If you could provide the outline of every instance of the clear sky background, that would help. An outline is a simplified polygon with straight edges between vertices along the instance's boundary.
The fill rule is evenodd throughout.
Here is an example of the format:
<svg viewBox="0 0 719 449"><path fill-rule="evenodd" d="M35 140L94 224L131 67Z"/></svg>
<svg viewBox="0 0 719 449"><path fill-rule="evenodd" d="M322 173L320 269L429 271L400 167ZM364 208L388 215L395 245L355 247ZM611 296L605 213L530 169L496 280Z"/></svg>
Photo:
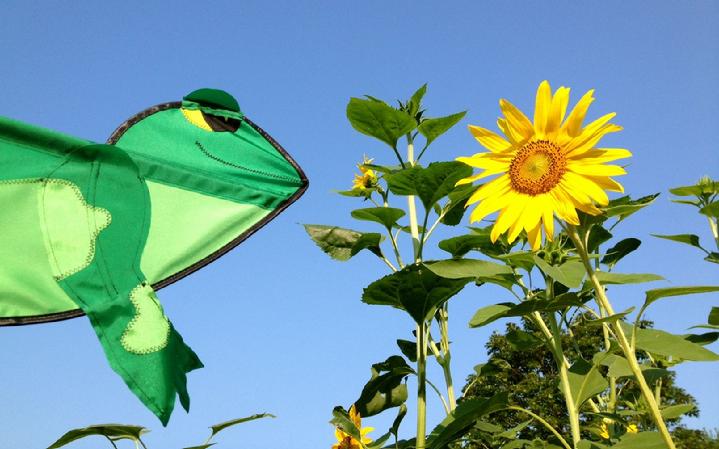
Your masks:
<svg viewBox="0 0 719 449"><path fill-rule="evenodd" d="M178 407L166 429L144 408L109 367L89 323L83 318L50 324L0 329L0 449L45 448L69 428L108 422L139 424L153 429L145 438L150 449L177 448L202 443L210 424L266 410L279 417L234 428L218 436L219 448L329 448L334 440L329 420L332 406L354 402L369 375L369 366L395 353L394 339L410 337L411 319L393 309L367 306L360 302L361 289L387 269L368 252L344 264L329 260L305 235L300 223L338 224L372 231L370 224L354 225L348 211L360 205L331 191L350 188L355 165L365 153L380 162L392 162L391 151L380 142L355 133L344 116L348 98L368 94L389 100L407 97L424 82L430 83L425 102L431 117L469 110L462 123L434 144L427 160L447 160L481 150L465 128L469 123L494 128L500 97L505 97L531 112L536 87L543 79L572 88L572 104L589 88L597 88L590 119L615 110L625 130L606 139L606 145L630 148L634 155L622 184L634 196L663 192L655 205L625 222L618 235L639 237L645 243L619 267L622 272L658 272L670 281L655 285L718 284L719 267L704 262L698 250L651 237L649 233L697 233L709 244L708 225L692 209L669 202L667 188L694 183L704 173L719 179L719 89L719 3L708 1L676 2L613 1L603 2L296 2L50 2L5 1L0 19L0 114L96 141L104 141L120 122L149 105L175 100L198 87L219 87L235 95L245 113L274 136L304 168L312 184L307 194L285 213L222 259L159 293L168 316L207 366L188 375L192 406L189 416ZM491 331L505 324L470 331L466 323L479 306L510 299L500 290L469 287L451 303L454 374L458 385L487 356L483 347ZM703 415L686 422L696 428L719 428L719 364L688 363L678 369L678 383L697 398ZM677 333L704 321L719 295L700 295L659 302L647 314L659 327ZM621 287L610 291L618 310L641 303L641 288ZM440 403L430 398L430 428L442 418ZM368 419L382 434L394 416ZM99 439L74 444L78 449L110 446ZM415 427L411 410L402 433L409 436ZM441 383L438 370L429 375Z"/></svg>

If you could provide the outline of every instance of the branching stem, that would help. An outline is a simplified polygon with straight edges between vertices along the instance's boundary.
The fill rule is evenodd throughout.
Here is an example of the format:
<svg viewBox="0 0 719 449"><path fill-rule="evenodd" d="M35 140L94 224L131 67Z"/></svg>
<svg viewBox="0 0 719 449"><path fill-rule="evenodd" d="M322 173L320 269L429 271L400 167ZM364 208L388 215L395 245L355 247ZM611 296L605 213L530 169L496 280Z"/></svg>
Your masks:
<svg viewBox="0 0 719 449"><path fill-rule="evenodd" d="M635 377L645 400L649 408L650 413L665 443L669 449L677 449L662 416L653 392L644 378L633 347L627 337L618 320L611 324L620 346ZM604 310L608 316L615 315L614 310L606 294L604 287L600 282L590 262L586 244L574 226L566 225L567 233L574 243L576 250L584 265L595 292L595 297L600 308Z"/></svg>

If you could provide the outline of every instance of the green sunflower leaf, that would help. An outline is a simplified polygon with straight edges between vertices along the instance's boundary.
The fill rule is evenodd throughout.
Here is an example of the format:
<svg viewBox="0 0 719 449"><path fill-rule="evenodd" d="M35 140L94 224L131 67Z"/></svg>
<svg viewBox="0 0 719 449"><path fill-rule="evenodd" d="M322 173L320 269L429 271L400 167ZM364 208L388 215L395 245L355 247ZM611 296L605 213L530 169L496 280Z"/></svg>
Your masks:
<svg viewBox="0 0 719 449"><path fill-rule="evenodd" d="M477 187L472 185L462 185L457 187L448 195L449 201L445 206L444 216L440 221L444 224L450 226L455 226L460 223L466 211L466 203Z"/></svg>
<svg viewBox="0 0 719 449"><path fill-rule="evenodd" d="M633 329L636 333L635 342L637 348L651 353L683 360L700 361L715 361L719 360L719 355L705 348L698 344L693 343L682 336L672 334L656 329L648 329L636 328L628 323L620 322L626 333L630 335Z"/></svg>
<svg viewBox="0 0 719 449"><path fill-rule="evenodd" d="M401 209L388 207L375 207L371 208L356 209L351 212L351 216L356 219L360 220L377 222L385 226L386 228L391 229L397 222L401 218L405 215L405 211Z"/></svg>
<svg viewBox="0 0 719 449"><path fill-rule="evenodd" d="M645 301L637 316L635 325L638 323L645 310L653 303L662 298L678 296L683 296L692 294L709 293L719 291L719 286L688 286L686 287L676 287L655 289L646 291Z"/></svg>
<svg viewBox="0 0 719 449"><path fill-rule="evenodd" d="M602 209L606 217L618 217L619 222L647 206L653 203L655 199L659 196L659 192L655 194L646 196L633 200L628 196L623 197L610 201L608 205Z"/></svg>
<svg viewBox="0 0 719 449"><path fill-rule="evenodd" d="M615 445L611 449L666 449L666 444L658 432L641 432L637 433L627 433L621 437L619 442Z"/></svg>
<svg viewBox="0 0 719 449"><path fill-rule="evenodd" d="M364 387L360 396L354 404L361 417L367 417L375 415L387 409L402 405L408 398L407 386L403 381L407 376L416 373L401 356L392 356L383 362L371 365L371 378Z"/></svg>
<svg viewBox="0 0 719 449"><path fill-rule="evenodd" d="M475 423L481 417L504 408L508 403L508 398L507 393L500 393L488 399L473 398L465 400L458 404L456 409L439 424L432 431L427 440L427 449L445 449L447 445L466 433Z"/></svg>
<svg viewBox="0 0 719 449"><path fill-rule="evenodd" d="M454 257L462 257L470 251L479 249L492 244L489 240L488 236L473 234L467 234L443 240L438 243L439 248L450 253Z"/></svg>
<svg viewBox="0 0 719 449"><path fill-rule="evenodd" d="M399 138L416 128L417 124L414 118L405 112L396 109L379 100L373 99L367 99L351 98L347 106L346 114L353 128L363 134L379 139L395 149Z"/></svg>
<svg viewBox="0 0 719 449"><path fill-rule="evenodd" d="M601 283L606 285L611 284L630 284L650 282L664 280L664 277L658 275L649 273L631 274L608 272L602 272L600 271L595 274Z"/></svg>
<svg viewBox="0 0 719 449"><path fill-rule="evenodd" d="M383 256L379 245L383 239L382 235L378 233L365 233L339 227L335 226L317 225L304 225L306 231L314 242L326 253L333 259L345 262L365 248L379 257Z"/></svg>
<svg viewBox="0 0 719 449"><path fill-rule="evenodd" d="M330 423L344 432L356 440L362 442L361 433L350 417L347 411L341 406L336 406L332 412L332 418ZM365 448L365 444L361 445Z"/></svg>
<svg viewBox="0 0 719 449"><path fill-rule="evenodd" d="M141 443L141 436L150 430L140 426L115 424L100 424L71 430L67 432L55 442L47 448L54 449L62 447L74 441L91 436L102 436L114 441L123 440L130 440L137 443Z"/></svg>
<svg viewBox="0 0 719 449"><path fill-rule="evenodd" d="M606 265L611 269L624 257L637 249L641 244L641 240L634 238L627 238L620 241L606 252L605 256L601 260L600 262Z"/></svg>
<svg viewBox="0 0 719 449"><path fill-rule="evenodd" d="M543 273L556 281L570 288L575 288L579 287L586 273L582 262L578 260L570 260L558 266L553 266L549 264L543 259L535 255L534 260L535 264L541 269Z"/></svg>
<svg viewBox="0 0 719 449"><path fill-rule="evenodd" d="M220 423L211 426L211 437L213 437L217 434L223 430L236 425L260 419L267 418L276 418L276 416L268 413L259 413L261 414L256 414L246 417L230 420Z"/></svg>
<svg viewBox="0 0 719 449"><path fill-rule="evenodd" d="M427 84L425 83L412 95L410 99L407 103L407 110L410 115L414 118L419 112L421 107L421 103L423 98L426 93L427 89Z"/></svg>
<svg viewBox="0 0 719 449"><path fill-rule="evenodd" d="M475 313L469 323L469 327L475 328L484 326L490 323L507 316L507 312L511 310L514 305L513 303L499 303L480 308Z"/></svg>
<svg viewBox="0 0 719 449"><path fill-rule="evenodd" d="M700 244L700 240L699 236L692 234L663 235L656 234L652 234L652 236L659 238L673 241L682 243L693 246L702 250L706 252L706 251Z"/></svg>
<svg viewBox="0 0 719 449"><path fill-rule="evenodd" d="M715 218L719 218L719 201L715 201L705 206L699 210L700 213L708 217Z"/></svg>
<svg viewBox="0 0 719 449"><path fill-rule="evenodd" d="M438 307L455 295L469 282L471 278L450 279L436 275L423 264L406 266L403 270L393 273L374 282L364 289L362 301L368 304L387 305L406 311L419 324L425 322L433 317Z"/></svg>
<svg viewBox="0 0 719 449"><path fill-rule="evenodd" d="M450 162L435 162L425 168L418 165L399 171L384 175L391 192L398 195L418 195L426 210L430 209L433 205L454 190L458 181L471 175L473 169L464 163L454 161Z"/></svg>
<svg viewBox="0 0 719 449"><path fill-rule="evenodd" d="M429 146L433 141L446 132L459 122L466 114L466 111L462 111L448 116L437 118L428 118L423 120L418 127L418 131L426 138L426 142L425 146Z"/></svg>
<svg viewBox="0 0 719 449"><path fill-rule="evenodd" d="M712 307L712 308L708 317L708 322L710 325L719 326L719 307Z"/></svg>
<svg viewBox="0 0 719 449"><path fill-rule="evenodd" d="M489 277L504 274L510 274L513 272L507 266L483 260L473 259L449 259L425 264L429 269L437 275L450 279L455 279Z"/></svg>
<svg viewBox="0 0 719 449"><path fill-rule="evenodd" d="M660 411L661 414L664 419L676 419L689 412L696 408L696 404L678 404L662 408Z"/></svg>
<svg viewBox="0 0 719 449"><path fill-rule="evenodd" d="M601 374L596 364L579 359L570 367L568 375L570 394L574 401L575 406L578 410L585 401L605 390L608 386L608 382ZM563 386L560 382L560 389L564 390Z"/></svg>

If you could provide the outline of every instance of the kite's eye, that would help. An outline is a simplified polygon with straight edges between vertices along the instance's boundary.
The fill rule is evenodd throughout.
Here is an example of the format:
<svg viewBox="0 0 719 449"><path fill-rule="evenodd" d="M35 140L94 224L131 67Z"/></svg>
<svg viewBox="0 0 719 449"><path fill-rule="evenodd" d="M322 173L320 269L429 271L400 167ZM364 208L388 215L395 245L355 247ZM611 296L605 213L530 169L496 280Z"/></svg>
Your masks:
<svg viewBox="0 0 719 449"><path fill-rule="evenodd" d="M205 112L201 113L205 121L210 127L213 131L220 132L230 132L234 133L241 126L241 121L237 119L231 118L212 115Z"/></svg>
<svg viewBox="0 0 719 449"><path fill-rule="evenodd" d="M241 120L213 115L199 110L182 108L181 111L188 122L206 131L213 132L230 132L234 133L241 126Z"/></svg>

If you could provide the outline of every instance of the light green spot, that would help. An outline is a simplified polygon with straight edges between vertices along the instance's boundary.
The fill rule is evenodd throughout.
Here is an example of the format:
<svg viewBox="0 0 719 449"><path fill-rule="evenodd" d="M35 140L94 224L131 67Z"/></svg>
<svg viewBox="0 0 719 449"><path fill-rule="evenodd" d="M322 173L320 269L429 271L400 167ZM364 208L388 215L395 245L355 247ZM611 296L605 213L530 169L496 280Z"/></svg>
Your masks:
<svg viewBox="0 0 719 449"><path fill-rule="evenodd" d="M0 213L0 269L0 315L5 317L38 315L61 312L78 308L62 289L56 281L84 269L95 256L95 241L99 233L110 224L111 217L107 210L88 205L79 188L69 181L58 179L29 178L0 181L0 204L7 205Z"/></svg>
<svg viewBox="0 0 719 449"><path fill-rule="evenodd" d="M154 291L149 285L144 283L134 288L130 295L130 300L135 308L135 315L125 330L121 339L122 346L129 352L136 354L147 354L161 350L167 345L170 332L170 324Z"/></svg>
<svg viewBox="0 0 719 449"><path fill-rule="evenodd" d="M81 192L77 186L67 181L50 179L41 182L42 186L39 192L41 209L40 214L45 237L45 241L55 279L61 280L86 268L92 261L95 255L96 239L100 232L109 226L111 219L110 213L106 209L93 207L86 202Z"/></svg>

